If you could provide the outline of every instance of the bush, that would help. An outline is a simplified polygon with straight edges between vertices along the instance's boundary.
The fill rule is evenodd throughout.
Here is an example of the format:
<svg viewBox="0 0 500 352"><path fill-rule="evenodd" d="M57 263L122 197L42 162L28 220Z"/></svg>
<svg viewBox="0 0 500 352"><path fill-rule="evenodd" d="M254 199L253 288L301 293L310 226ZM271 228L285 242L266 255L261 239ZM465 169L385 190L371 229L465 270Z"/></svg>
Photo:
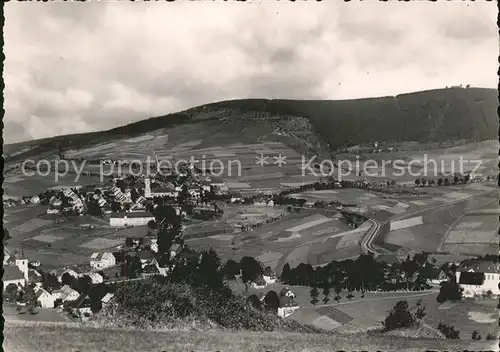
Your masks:
<svg viewBox="0 0 500 352"><path fill-rule="evenodd" d="M489 333L488 333L486 337L486 340L496 340L496 338L493 334Z"/></svg>
<svg viewBox="0 0 500 352"><path fill-rule="evenodd" d="M472 340L478 341L482 339L482 337L480 333L476 330L472 333Z"/></svg>
<svg viewBox="0 0 500 352"><path fill-rule="evenodd" d="M243 297L235 296L229 288L215 290L208 287L193 287L186 284L176 283L161 283L153 279L149 281L140 281L128 283L126 290L117 290L115 303L105 308L103 315L111 314L112 320L123 326L133 326L141 328L156 327L179 327L187 324L191 326L195 322L204 327L211 327L215 325L221 328L236 330L271 331L280 330L304 332L314 332L313 328L306 327L294 322L282 320L273 313L256 309Z"/></svg>
<svg viewBox="0 0 500 352"><path fill-rule="evenodd" d="M384 320L383 324L384 328L384 331L391 331L396 329L403 328L411 327L415 325L417 319L411 312L407 301L399 301L391 311L388 317Z"/></svg>
<svg viewBox="0 0 500 352"><path fill-rule="evenodd" d="M444 334L447 339L459 339L459 330L456 330L454 326L449 326L445 324L441 323L439 323L437 328L440 331Z"/></svg>

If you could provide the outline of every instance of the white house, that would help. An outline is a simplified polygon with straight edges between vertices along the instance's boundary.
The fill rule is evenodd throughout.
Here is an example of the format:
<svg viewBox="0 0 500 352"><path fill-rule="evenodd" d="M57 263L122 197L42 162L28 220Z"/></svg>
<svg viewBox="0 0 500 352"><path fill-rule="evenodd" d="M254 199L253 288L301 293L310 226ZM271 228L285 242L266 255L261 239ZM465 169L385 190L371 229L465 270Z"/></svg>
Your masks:
<svg viewBox="0 0 500 352"><path fill-rule="evenodd" d="M38 304L43 308L54 308L54 304L55 300L54 296L47 291L42 288L39 288L35 289L35 292L37 299Z"/></svg>
<svg viewBox="0 0 500 352"><path fill-rule="evenodd" d="M267 285L268 285L276 283L277 279L275 272L269 267L266 267L262 276Z"/></svg>
<svg viewBox="0 0 500 352"><path fill-rule="evenodd" d="M61 288L61 289L53 291L52 295L54 298L54 300L58 300L58 299L62 300L63 303L69 301L73 301L77 300L80 295L79 294L76 290L73 290L70 286L66 285Z"/></svg>
<svg viewBox="0 0 500 352"><path fill-rule="evenodd" d="M291 299L295 299L296 297L295 293L294 293L287 287L286 287L282 289L279 294L280 297L287 297Z"/></svg>
<svg viewBox="0 0 500 352"><path fill-rule="evenodd" d="M110 226L115 227L138 226L142 226L147 225L150 220L155 220L155 216L150 213L145 211L133 211L135 212L117 213L111 214L110 219Z"/></svg>
<svg viewBox="0 0 500 352"><path fill-rule="evenodd" d="M251 287L255 289L259 289L267 287L266 286L266 282L262 276L261 276L256 279L256 280L251 283Z"/></svg>
<svg viewBox="0 0 500 352"><path fill-rule="evenodd" d="M286 296L280 296L280 306L277 313L279 317L284 318L286 318L291 315L295 312L295 310L299 309L300 307L296 301L294 300L296 299Z"/></svg>
<svg viewBox="0 0 500 352"><path fill-rule="evenodd" d="M109 252L99 253L96 252L91 255L90 262L90 266L95 269L102 269L110 267L116 265L116 259L113 254Z"/></svg>
<svg viewBox="0 0 500 352"><path fill-rule="evenodd" d="M86 274L91 280L92 284L96 284L103 283L104 279L103 278L100 274L93 272L91 272Z"/></svg>
<svg viewBox="0 0 500 352"><path fill-rule="evenodd" d="M101 300L102 306L103 308L110 303L114 296L114 294L112 293L107 293Z"/></svg>
<svg viewBox="0 0 500 352"><path fill-rule="evenodd" d="M459 284L463 289L463 297L472 297L489 293L490 292L494 295L500 295L500 290L498 286L500 281L500 275L497 264L491 261L486 261L473 259L464 261L457 270L456 277Z"/></svg>

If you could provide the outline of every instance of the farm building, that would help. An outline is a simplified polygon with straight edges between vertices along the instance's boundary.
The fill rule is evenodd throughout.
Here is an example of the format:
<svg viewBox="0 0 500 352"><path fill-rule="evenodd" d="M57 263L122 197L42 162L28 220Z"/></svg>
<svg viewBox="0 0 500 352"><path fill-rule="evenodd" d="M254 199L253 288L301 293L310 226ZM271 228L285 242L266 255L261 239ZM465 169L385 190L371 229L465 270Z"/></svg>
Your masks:
<svg viewBox="0 0 500 352"><path fill-rule="evenodd" d="M286 296L280 296L279 301L280 299L280 306L278 309L278 314L281 318L285 318L293 314L296 310L300 308L299 304L294 300L296 299Z"/></svg>
<svg viewBox="0 0 500 352"><path fill-rule="evenodd" d="M78 292L67 285L66 285L61 288L61 289L53 291L52 296L53 296L55 300L61 300L63 303L69 301L74 301L79 298L79 294Z"/></svg>
<svg viewBox="0 0 500 352"><path fill-rule="evenodd" d="M262 278L263 278L267 285L273 284L277 281L277 277L274 271L269 267L265 268Z"/></svg>
<svg viewBox="0 0 500 352"><path fill-rule="evenodd" d="M75 301L73 307L73 313L81 317L85 315L90 315L92 314L91 305L91 301L87 294L81 294Z"/></svg>
<svg viewBox="0 0 500 352"><path fill-rule="evenodd" d="M103 278L100 274L93 272L91 272L86 274L91 280L92 284L98 284L103 282Z"/></svg>
<svg viewBox="0 0 500 352"><path fill-rule="evenodd" d="M282 289L279 294L280 297L288 297L292 299L295 299L295 293L292 291L287 287L286 287Z"/></svg>
<svg viewBox="0 0 500 352"><path fill-rule="evenodd" d="M54 304L55 300L54 296L47 291L42 288L37 288L35 291L36 296L38 305L43 308L54 308Z"/></svg>
<svg viewBox="0 0 500 352"><path fill-rule="evenodd" d="M109 252L99 253L96 252L91 255L90 262L90 266L95 269L101 269L110 267L115 265L116 263L116 259L113 254Z"/></svg>
<svg viewBox="0 0 500 352"><path fill-rule="evenodd" d="M110 219L110 226L116 227L137 226L142 226L147 225L149 221L156 219L151 213L144 211L136 211L138 212L118 213L111 214Z"/></svg>
<svg viewBox="0 0 500 352"><path fill-rule="evenodd" d="M112 293L108 293L101 299L102 307L104 307L110 303L114 296L114 294Z"/></svg>
<svg viewBox="0 0 500 352"><path fill-rule="evenodd" d="M261 276L251 283L251 287L256 289L265 288L267 284L263 277Z"/></svg>
<svg viewBox="0 0 500 352"><path fill-rule="evenodd" d="M490 292L495 295L500 294L500 290L497 283L500 281L500 274L496 263L490 261L474 260L465 260L457 270L457 280L460 286L464 289L463 293L464 297L472 297L489 293Z"/></svg>

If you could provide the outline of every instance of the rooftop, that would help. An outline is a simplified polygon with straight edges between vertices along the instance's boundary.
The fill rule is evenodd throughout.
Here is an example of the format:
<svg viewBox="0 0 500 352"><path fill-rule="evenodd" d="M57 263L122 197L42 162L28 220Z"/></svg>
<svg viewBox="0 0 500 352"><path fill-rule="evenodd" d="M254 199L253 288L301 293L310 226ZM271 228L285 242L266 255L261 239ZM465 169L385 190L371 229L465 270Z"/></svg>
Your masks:
<svg viewBox="0 0 500 352"><path fill-rule="evenodd" d="M492 261L487 261L475 259L470 259L472 260L465 260L460 266L458 270L458 271L463 272L467 272L471 271L481 273L498 273L499 271L496 263Z"/></svg>
<svg viewBox="0 0 500 352"><path fill-rule="evenodd" d="M22 280L24 279L24 275L23 274L19 269L18 267L14 266L5 266L4 269L3 281L14 280Z"/></svg>
<svg viewBox="0 0 500 352"><path fill-rule="evenodd" d="M112 213L110 217L113 218L154 218L154 215L148 212L144 211L135 211L133 212L128 212Z"/></svg>

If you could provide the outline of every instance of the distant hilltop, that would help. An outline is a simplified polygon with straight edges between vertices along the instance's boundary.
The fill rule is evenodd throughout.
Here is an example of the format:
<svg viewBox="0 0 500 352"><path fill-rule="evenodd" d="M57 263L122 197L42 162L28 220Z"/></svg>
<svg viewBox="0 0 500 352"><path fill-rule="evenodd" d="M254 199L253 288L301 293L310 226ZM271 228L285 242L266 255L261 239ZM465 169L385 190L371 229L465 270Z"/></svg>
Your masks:
<svg viewBox="0 0 500 352"><path fill-rule="evenodd" d="M238 133L235 123L249 124L264 124L266 120L278 121L296 117L306 121L308 131L315 135L328 145L331 150L366 143L383 142L438 142L454 140L480 141L497 138L498 128L498 93L497 89L452 87L443 89L430 90L387 97L345 100L290 100L248 99L217 102L197 107L181 112L150 118L105 131L53 137L9 145L5 145L5 152L12 157L14 152L19 156L30 154L41 154L59 149L79 148L121 137L124 127L129 137L142 135L159 129L168 128L183 124L198 123L202 129L202 123L225 122L233 122L232 133ZM26 153L19 153L20 149L26 150Z"/></svg>

